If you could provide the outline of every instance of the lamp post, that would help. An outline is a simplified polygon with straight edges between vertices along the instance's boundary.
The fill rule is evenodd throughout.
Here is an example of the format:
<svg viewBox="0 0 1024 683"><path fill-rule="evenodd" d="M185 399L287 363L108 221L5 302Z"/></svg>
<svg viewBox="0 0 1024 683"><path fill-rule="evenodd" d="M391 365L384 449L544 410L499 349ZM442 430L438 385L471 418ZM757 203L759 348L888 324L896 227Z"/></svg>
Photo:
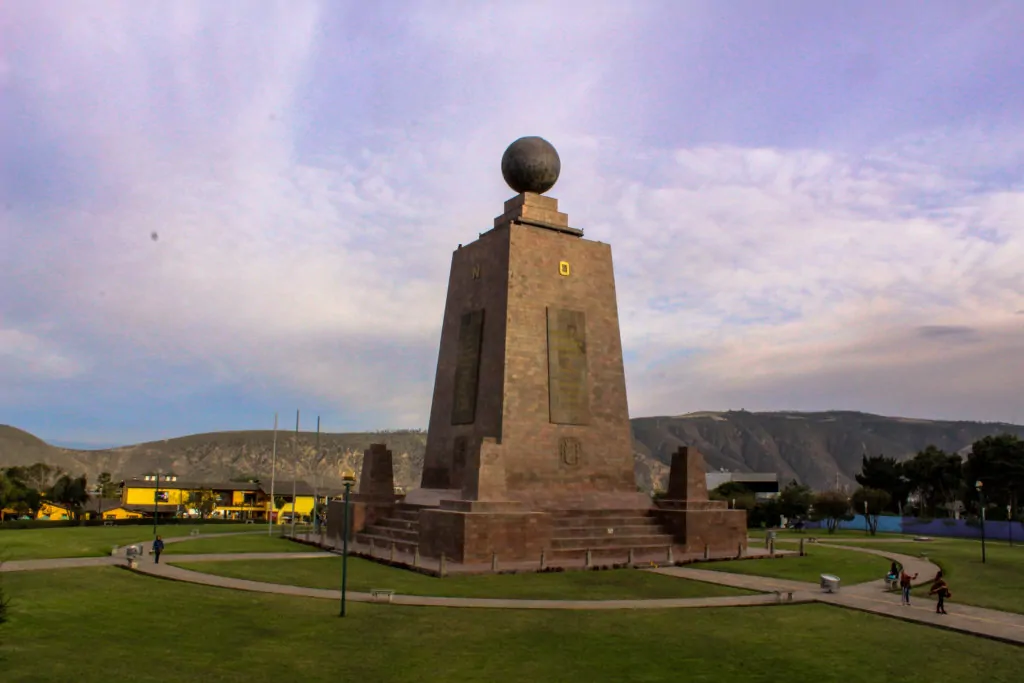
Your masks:
<svg viewBox="0 0 1024 683"><path fill-rule="evenodd" d="M865 530L867 534L870 534L870 527L868 513L868 503L866 499L863 503L864 514L865 520Z"/></svg>
<svg viewBox="0 0 1024 683"><path fill-rule="evenodd" d="M986 564L985 532L985 508L983 490L983 481L977 480L975 486L979 496L980 513L981 533L982 555L982 562Z"/></svg>
<svg viewBox="0 0 1024 683"><path fill-rule="evenodd" d="M343 474L344 496L344 508L342 534L343 541L342 558L342 573L341 592L340 615L342 617L346 616L347 563L348 547L349 525L349 500L351 487L355 478L354 473L347 471Z"/></svg>
<svg viewBox="0 0 1024 683"><path fill-rule="evenodd" d="M160 472L156 471L156 477L154 495L154 517L153 534L155 539L157 534L158 516L158 505L160 494L159 488L160 482Z"/></svg>
<svg viewBox="0 0 1024 683"><path fill-rule="evenodd" d="M1008 540L1008 544L1012 547L1012 508L1011 504L1007 504L1006 508L1007 510L1007 518Z"/></svg>

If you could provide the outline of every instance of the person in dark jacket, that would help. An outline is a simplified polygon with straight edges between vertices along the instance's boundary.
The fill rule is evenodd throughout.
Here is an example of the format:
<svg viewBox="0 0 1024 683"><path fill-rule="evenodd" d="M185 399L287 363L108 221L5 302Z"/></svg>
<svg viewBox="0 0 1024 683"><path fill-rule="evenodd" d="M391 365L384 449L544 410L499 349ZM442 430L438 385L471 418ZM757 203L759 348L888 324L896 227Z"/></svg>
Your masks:
<svg viewBox="0 0 1024 683"><path fill-rule="evenodd" d="M944 599L951 597L951 593L945 580L944 580L942 571L938 571L929 593L937 595L938 599L936 610L936 614L947 614L944 605Z"/></svg>
<svg viewBox="0 0 1024 683"><path fill-rule="evenodd" d="M161 536L158 535L153 543L152 548L153 553L155 558L155 563L159 563L160 556L164 548L164 543Z"/></svg>

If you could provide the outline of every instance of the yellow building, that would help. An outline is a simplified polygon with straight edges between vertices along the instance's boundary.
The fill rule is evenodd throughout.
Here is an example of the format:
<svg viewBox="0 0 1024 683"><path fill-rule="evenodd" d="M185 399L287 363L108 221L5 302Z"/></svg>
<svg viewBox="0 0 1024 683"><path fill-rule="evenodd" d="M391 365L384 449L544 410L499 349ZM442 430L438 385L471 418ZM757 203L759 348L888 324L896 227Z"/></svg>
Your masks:
<svg viewBox="0 0 1024 683"><path fill-rule="evenodd" d="M130 510L126 508L119 498L101 498L91 497L82 507L82 518L89 520L101 519L105 521L113 521L142 518L144 516L139 512Z"/></svg>
<svg viewBox="0 0 1024 683"><path fill-rule="evenodd" d="M274 482L272 500L270 482L251 481L247 482L215 482L181 481L175 474L160 475L158 488L156 475L147 475L122 482L121 503L125 511L152 518L155 506L160 517L187 516L199 516L192 504L199 492L209 491L213 496L215 503L209 518L260 521L266 521L269 515L278 524L290 523L294 514L297 523L310 523L316 498L325 506L328 499L340 492L324 489L318 490L305 481L282 480Z"/></svg>
<svg viewBox="0 0 1024 683"><path fill-rule="evenodd" d="M326 506L327 500L336 495L340 495L339 491L324 488L316 489L306 481L275 481L273 489L273 518L277 524L291 524L293 513L297 523L311 523L312 515L315 500L319 500L322 507ZM271 491L270 484L263 484L263 490L269 502ZM293 489L295 494L294 507L292 502Z"/></svg>
<svg viewBox="0 0 1024 683"><path fill-rule="evenodd" d="M69 510L65 506L49 501L45 501L41 506L36 516L37 520L48 520L52 521L63 520L71 520L72 516Z"/></svg>

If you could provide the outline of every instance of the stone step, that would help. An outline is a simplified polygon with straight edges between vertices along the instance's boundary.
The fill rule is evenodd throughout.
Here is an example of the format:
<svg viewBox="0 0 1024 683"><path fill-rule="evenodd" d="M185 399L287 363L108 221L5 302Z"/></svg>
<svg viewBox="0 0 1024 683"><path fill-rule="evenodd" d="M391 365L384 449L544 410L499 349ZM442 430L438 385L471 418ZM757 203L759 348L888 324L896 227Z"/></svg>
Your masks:
<svg viewBox="0 0 1024 683"><path fill-rule="evenodd" d="M554 531L555 535L561 538L578 538L582 539L591 538L634 537L638 536L663 535L664 531L657 524L642 524L638 525L608 527L603 526L597 527L588 526L582 527L555 527ZM612 529L610 534L608 528Z"/></svg>
<svg viewBox="0 0 1024 683"><path fill-rule="evenodd" d="M370 525L362 532L368 535L391 538L397 541L399 540L413 542L418 542L418 537L419 533L417 529L399 529L383 527L376 525Z"/></svg>
<svg viewBox="0 0 1024 683"><path fill-rule="evenodd" d="M591 548L591 558L597 564L625 563L628 559L629 549L633 550L635 563L645 563L650 561L661 562L666 562L669 542L660 544L648 545L626 545ZM579 561L585 558L586 548L564 548L546 550L546 557L550 562L565 561Z"/></svg>
<svg viewBox="0 0 1024 683"><path fill-rule="evenodd" d="M393 543L397 552L414 553L418 546L418 542L393 539L393 538L365 533L357 534L356 539L359 544L372 546L379 549L390 549Z"/></svg>
<svg viewBox="0 0 1024 683"><path fill-rule="evenodd" d="M551 538L550 545L551 550L562 550L575 549L584 550L588 548L594 549L608 547L667 547L673 543L672 536L665 534L651 534L642 536L622 537L617 537L613 535L593 538L563 537Z"/></svg>
<svg viewBox="0 0 1024 683"><path fill-rule="evenodd" d="M410 508L396 507L389 516L393 518L411 521L418 522L419 518L419 508Z"/></svg>
<svg viewBox="0 0 1024 683"><path fill-rule="evenodd" d="M629 509L577 509L575 510L549 510L547 512L557 519L586 516L587 517L649 517L651 513L647 510Z"/></svg>
<svg viewBox="0 0 1024 683"><path fill-rule="evenodd" d="M630 517L572 517L554 518L553 525L556 529L575 528L611 528L631 526L659 526L659 522L651 517L632 516Z"/></svg>
<svg viewBox="0 0 1024 683"><path fill-rule="evenodd" d="M390 517L374 520L373 526L377 526L401 530L415 530L419 528L418 520L407 520Z"/></svg>

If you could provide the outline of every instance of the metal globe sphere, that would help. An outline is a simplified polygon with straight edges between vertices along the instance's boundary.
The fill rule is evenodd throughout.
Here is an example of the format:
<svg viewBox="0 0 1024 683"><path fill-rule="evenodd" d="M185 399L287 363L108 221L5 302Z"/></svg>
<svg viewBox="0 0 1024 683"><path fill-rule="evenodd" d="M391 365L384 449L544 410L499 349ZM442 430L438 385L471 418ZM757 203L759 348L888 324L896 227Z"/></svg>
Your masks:
<svg viewBox="0 0 1024 683"><path fill-rule="evenodd" d="M530 136L517 139L505 150L501 162L502 174L507 184L517 193L527 192L541 194L551 189L558 179L560 172L560 159L553 145L541 137Z"/></svg>

